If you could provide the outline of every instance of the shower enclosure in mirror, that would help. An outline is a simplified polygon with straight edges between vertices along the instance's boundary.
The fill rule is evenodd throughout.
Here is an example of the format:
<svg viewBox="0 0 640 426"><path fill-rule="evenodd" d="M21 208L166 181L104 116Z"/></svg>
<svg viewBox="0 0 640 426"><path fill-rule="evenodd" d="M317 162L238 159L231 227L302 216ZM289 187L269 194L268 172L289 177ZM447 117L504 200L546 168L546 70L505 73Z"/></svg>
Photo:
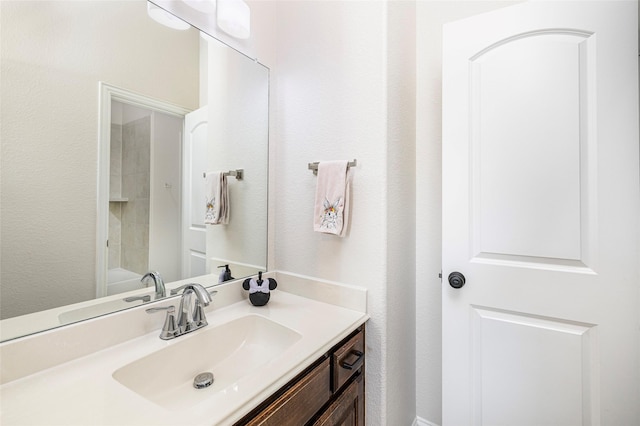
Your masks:
<svg viewBox="0 0 640 426"><path fill-rule="evenodd" d="M99 183L108 185L107 197L97 197L102 203L101 210L108 210L108 215L99 215L97 227L106 229L108 233L104 249L98 245L97 254L106 254L106 261L98 262L96 294L100 296L110 295L141 288L145 286L141 279L150 270L162 270L162 276L165 280L174 281L188 276L181 275L179 251L181 240L180 231L181 169L180 158L185 115L188 110L159 102L136 102L142 96L130 97L126 91L120 90L122 101L113 96L108 107L111 120L102 120L103 133L109 132L109 137L100 140L101 145L108 141L109 155L102 156L99 166ZM199 275L207 273L203 269Z"/></svg>
<svg viewBox="0 0 640 426"><path fill-rule="evenodd" d="M266 269L267 248L268 69L195 29L178 30L162 26L148 17L146 0L74 2L51 0L38 2L0 1L1 141L0 339L4 340L143 303L140 293L155 295L139 278L149 270L158 270L167 283L189 277L219 272L218 266L229 264L235 279ZM204 225L204 172L244 169L243 180L228 179L231 216L228 225ZM57 323L38 324L30 319L53 310L62 312ZM12 331L11 324L20 323L19 331Z"/></svg>

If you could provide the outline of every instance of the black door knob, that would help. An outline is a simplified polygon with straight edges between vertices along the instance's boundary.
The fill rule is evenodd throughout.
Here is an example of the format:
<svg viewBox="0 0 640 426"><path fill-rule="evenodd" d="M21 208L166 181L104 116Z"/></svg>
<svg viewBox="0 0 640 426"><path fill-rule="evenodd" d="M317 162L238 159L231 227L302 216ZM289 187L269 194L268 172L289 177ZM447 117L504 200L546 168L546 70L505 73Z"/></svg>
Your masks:
<svg viewBox="0 0 640 426"><path fill-rule="evenodd" d="M452 272L448 277L448 281L451 287L458 289L464 286L466 281L464 276L462 273L458 272Z"/></svg>

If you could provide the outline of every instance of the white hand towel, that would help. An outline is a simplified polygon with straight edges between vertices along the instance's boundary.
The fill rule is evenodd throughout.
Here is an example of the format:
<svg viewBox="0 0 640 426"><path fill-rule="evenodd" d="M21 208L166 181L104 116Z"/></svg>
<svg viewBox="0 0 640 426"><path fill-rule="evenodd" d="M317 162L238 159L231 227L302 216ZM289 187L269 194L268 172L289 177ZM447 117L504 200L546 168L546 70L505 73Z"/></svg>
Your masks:
<svg viewBox="0 0 640 426"><path fill-rule="evenodd" d="M229 219L228 190L226 178L223 172L211 172L206 174L205 179L205 201L206 205L205 218L205 224L210 224L214 225L221 224L227 224Z"/></svg>
<svg viewBox="0 0 640 426"><path fill-rule="evenodd" d="M320 162L318 166L317 184L315 197L314 216L314 231L324 233L334 234L343 238L346 234L349 219L350 197L350 187L351 179L347 161L331 161L327 162Z"/></svg>

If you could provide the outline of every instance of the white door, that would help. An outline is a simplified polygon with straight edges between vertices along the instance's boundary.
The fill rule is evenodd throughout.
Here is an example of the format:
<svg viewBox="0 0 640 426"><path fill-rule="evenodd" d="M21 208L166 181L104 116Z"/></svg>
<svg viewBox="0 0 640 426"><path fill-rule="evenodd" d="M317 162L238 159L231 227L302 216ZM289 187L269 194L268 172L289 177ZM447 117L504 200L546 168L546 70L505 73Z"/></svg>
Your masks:
<svg viewBox="0 0 640 426"><path fill-rule="evenodd" d="M208 109L206 106L185 115L185 134L183 158L183 191L184 197L182 217L183 242L182 259L183 278L187 278L206 274L206 228L204 222L204 214L206 210L204 188L204 179L203 174L206 170L207 148Z"/></svg>
<svg viewBox="0 0 640 426"><path fill-rule="evenodd" d="M639 242L640 192L639 187L637 2L529 2L447 25L444 30L443 83L443 425L640 425L640 303ZM448 276L458 271L467 279L460 289L449 285Z"/></svg>
<svg viewBox="0 0 640 426"><path fill-rule="evenodd" d="M154 270L159 271L166 282L175 281L181 279L181 260L180 256L181 234L180 218L181 214L181 163L184 121L184 117L153 110L151 117L152 128L150 154L150 182L149 237L148 270Z"/></svg>

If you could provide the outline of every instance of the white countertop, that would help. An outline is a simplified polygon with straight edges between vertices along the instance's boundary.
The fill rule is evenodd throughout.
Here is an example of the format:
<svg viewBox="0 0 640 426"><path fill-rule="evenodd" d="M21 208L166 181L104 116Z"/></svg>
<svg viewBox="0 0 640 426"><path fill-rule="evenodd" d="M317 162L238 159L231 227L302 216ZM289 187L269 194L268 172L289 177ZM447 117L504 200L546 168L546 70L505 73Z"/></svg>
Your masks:
<svg viewBox="0 0 640 426"><path fill-rule="evenodd" d="M320 302L313 294L314 285L308 285L312 298L297 295L305 292L306 285L300 285L300 277L291 277L292 283L283 285L288 276L278 276L279 290L272 292L270 303L263 307L254 307L245 299L219 307L214 304L206 310L210 328L249 314L260 315L298 332L302 337L257 372L239 380L222 391L212 387L193 391L200 402L190 408L170 410L155 404L116 381L111 375L118 369L149 354L205 331L207 327L169 341L163 341L158 337L164 313L159 315L156 330L49 368L4 383L0 388L0 422L3 426L28 424L40 425L228 425L238 420L295 376L369 318L364 311L353 309L353 302L340 306L339 297L334 297L330 303ZM331 286L334 296L340 293L340 288L321 282L320 287ZM174 363L189 363L189 353L180 359L176 359ZM366 305L366 290L355 294L364 294ZM51 351L62 350L51 346ZM41 357L47 354L32 354Z"/></svg>

